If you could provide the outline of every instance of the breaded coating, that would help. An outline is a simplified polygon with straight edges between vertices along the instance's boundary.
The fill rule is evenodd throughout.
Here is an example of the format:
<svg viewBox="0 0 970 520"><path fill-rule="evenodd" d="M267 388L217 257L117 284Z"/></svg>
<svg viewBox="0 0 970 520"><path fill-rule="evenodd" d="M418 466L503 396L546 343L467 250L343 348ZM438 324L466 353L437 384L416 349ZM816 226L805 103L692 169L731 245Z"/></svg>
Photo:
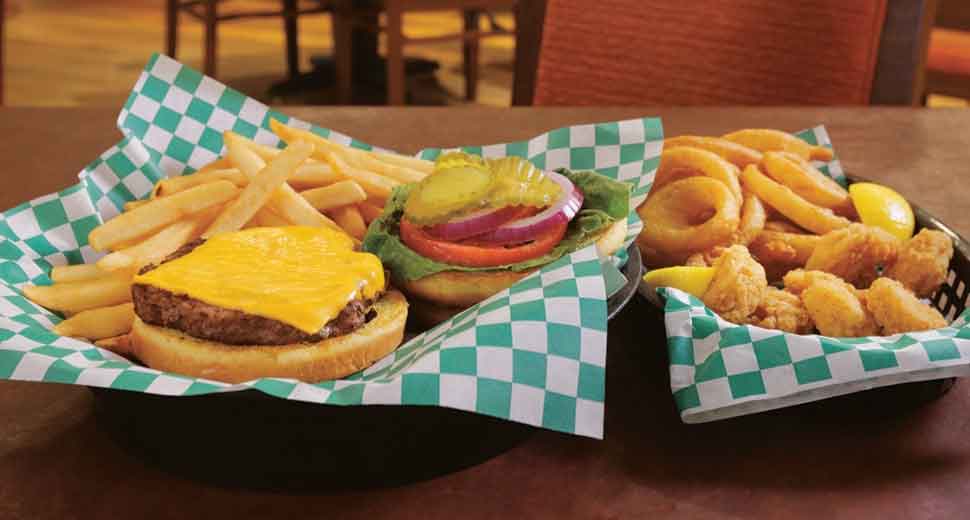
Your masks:
<svg viewBox="0 0 970 520"><path fill-rule="evenodd" d="M821 334L836 337L854 337L878 335L879 327L873 316L862 303L851 285L843 281L818 278L801 292L801 300Z"/></svg>
<svg viewBox="0 0 970 520"><path fill-rule="evenodd" d="M932 296L946 278L949 264L954 252L952 240L944 232L933 230L923 229L901 247L896 261L888 270L885 275L900 282L918 297L926 298Z"/></svg>
<svg viewBox="0 0 970 520"><path fill-rule="evenodd" d="M743 323L748 316L753 314L762 301L767 287L767 282L764 268L752 258L746 247L741 245L734 245L724 250L714 263L715 273L712 281L703 297L703 302L710 308L726 320L737 323Z"/></svg>
<svg viewBox="0 0 970 520"><path fill-rule="evenodd" d="M947 326L947 321L936 309L922 302L909 290L901 283L890 278L882 277L873 282L867 294L866 305L882 328L882 334L891 335L904 332L930 330Z"/></svg>
<svg viewBox="0 0 970 520"><path fill-rule="evenodd" d="M823 281L843 282L843 280L837 276L823 271L810 271L803 269L795 269L788 272L783 278L783 283L786 290L795 294L799 294L817 281Z"/></svg>
<svg viewBox="0 0 970 520"><path fill-rule="evenodd" d="M896 259L900 245L898 239L882 229L858 223L829 232L821 238L805 265L805 269L825 271L836 275L859 288L866 288L879 274L879 268L891 265Z"/></svg>
<svg viewBox="0 0 970 520"><path fill-rule="evenodd" d="M803 266L803 262L798 262L797 255L797 251L791 246L782 241L772 240L762 240L756 239L749 245L749 249L758 262L765 268L767 278L771 283L780 280L789 271Z"/></svg>
<svg viewBox="0 0 970 520"><path fill-rule="evenodd" d="M695 253L689 256L688 256L684 263L685 266L694 267L708 267L709 265L705 258L703 253Z"/></svg>
<svg viewBox="0 0 970 520"><path fill-rule="evenodd" d="M814 326L813 320L797 295L769 286L761 303L752 315L747 318L749 324L765 328L776 329L798 334L807 334L812 333Z"/></svg>

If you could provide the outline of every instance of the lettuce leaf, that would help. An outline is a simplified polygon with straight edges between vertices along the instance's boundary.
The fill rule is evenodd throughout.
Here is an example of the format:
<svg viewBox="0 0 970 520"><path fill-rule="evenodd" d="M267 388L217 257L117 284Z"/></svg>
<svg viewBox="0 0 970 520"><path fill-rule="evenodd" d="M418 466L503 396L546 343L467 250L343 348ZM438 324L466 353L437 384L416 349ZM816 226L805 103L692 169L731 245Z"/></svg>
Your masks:
<svg viewBox="0 0 970 520"><path fill-rule="evenodd" d="M629 211L630 186L625 183L617 181L591 171L572 172L561 168L558 173L566 176L584 192L584 203L578 214L570 223L563 239L555 248L545 255L519 263L485 268L459 266L436 261L421 255L406 246L399 238L399 225L407 198L413 185L404 185L395 189L385 207L383 214L372 222L362 244L363 250L377 255L396 281L408 281L425 277L444 271L478 271L501 270L524 271L550 263L593 242L599 233L619 220L627 218Z"/></svg>

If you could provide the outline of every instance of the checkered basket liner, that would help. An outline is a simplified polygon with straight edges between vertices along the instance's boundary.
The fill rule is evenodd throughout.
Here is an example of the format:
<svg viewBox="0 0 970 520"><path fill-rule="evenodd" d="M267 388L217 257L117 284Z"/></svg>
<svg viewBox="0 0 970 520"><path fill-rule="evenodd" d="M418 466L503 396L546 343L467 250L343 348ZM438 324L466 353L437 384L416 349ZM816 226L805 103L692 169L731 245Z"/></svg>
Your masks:
<svg viewBox="0 0 970 520"><path fill-rule="evenodd" d="M932 331L914 332L884 337L834 338L817 335L800 335L748 325L739 325L723 320L695 297L674 288L657 289L663 301L672 394L685 423L700 423L760 412L894 384L970 375L970 310L958 318L948 327ZM807 142L832 147L825 127L819 126L796 134ZM845 187L847 180L838 160L815 165Z"/></svg>
<svg viewBox="0 0 970 520"><path fill-rule="evenodd" d="M140 366L86 342L53 334L51 329L60 317L30 303L19 290L24 284L48 284L51 266L95 261L100 255L86 243L89 230L120 212L127 201L147 197L153 184L161 178L191 173L222 154L222 132L230 129L266 145L285 146L268 130L271 117L358 148L371 149L370 145L283 115L165 56L156 55L147 63L117 120L125 138L83 169L75 186L24 203L0 214L0 379L66 383L174 396L184 396L255 389L283 399L338 405L429 405L465 410L577 435L603 437L607 324L603 265L592 246L563 257L502 292L412 340L370 368L341 380L310 384L279 378L265 378L236 385L166 373ZM528 141L466 148L489 156L522 155L547 168L592 169L634 185L633 208L644 197L659 160L663 132L659 120L650 118L557 129ZM640 222L631 211L628 245L640 230ZM424 150L422 157L435 157L439 150Z"/></svg>

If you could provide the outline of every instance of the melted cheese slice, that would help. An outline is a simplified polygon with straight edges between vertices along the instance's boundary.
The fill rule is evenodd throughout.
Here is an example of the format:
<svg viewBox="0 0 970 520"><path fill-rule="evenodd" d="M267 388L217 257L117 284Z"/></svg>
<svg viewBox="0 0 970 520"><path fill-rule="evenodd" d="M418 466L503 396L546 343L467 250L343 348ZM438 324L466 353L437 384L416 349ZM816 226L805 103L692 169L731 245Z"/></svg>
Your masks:
<svg viewBox="0 0 970 520"><path fill-rule="evenodd" d="M163 263L155 269L135 277L134 282L153 286L178 294L183 294L210 304L280 321L310 334L318 332L324 325L339 314L349 301L359 296L366 299L375 297L385 286L383 265L374 254L354 252L352 239L339 231L327 228L293 226L256 228L214 236L185 256Z"/></svg>

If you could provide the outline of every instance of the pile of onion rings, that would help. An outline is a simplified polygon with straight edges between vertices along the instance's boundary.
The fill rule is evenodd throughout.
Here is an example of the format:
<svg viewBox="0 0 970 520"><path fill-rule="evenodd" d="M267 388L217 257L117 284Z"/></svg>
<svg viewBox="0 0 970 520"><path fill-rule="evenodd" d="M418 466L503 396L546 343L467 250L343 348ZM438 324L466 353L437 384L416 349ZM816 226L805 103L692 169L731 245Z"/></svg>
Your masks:
<svg viewBox="0 0 970 520"><path fill-rule="evenodd" d="M723 248L736 244L746 245L755 258L765 266L770 279L778 279L791 269L804 266L822 234L848 226L855 215L849 194L843 187L817 169L810 161L829 161L834 156L829 148L810 144L786 132L766 129L743 129L718 137L688 135L666 139L651 194L637 210L645 224L637 241L648 267L710 264Z"/></svg>

